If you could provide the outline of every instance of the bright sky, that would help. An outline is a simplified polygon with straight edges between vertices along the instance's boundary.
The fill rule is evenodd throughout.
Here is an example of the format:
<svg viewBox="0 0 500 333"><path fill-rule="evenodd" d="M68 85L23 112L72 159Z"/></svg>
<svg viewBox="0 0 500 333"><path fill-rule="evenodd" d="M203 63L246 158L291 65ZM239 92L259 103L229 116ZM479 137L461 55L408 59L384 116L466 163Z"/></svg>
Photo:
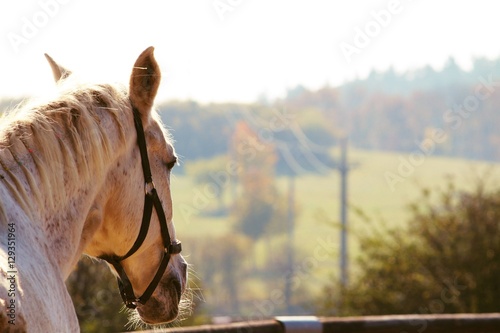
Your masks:
<svg viewBox="0 0 500 333"><path fill-rule="evenodd" d="M474 57L496 58L500 56L500 2L480 0L469 1L431 0L338 1L330 0L143 0L139 1L97 0L25 0L0 2L0 95L42 95L53 89L51 72L42 53L48 53L56 60L84 78L96 78L127 82L133 63L141 51L151 45L156 47L155 53L164 74L159 99L194 99L202 102L217 101L254 101L261 93L272 97L283 96L286 90L300 84L313 89L329 84L335 86L356 77L364 77L373 69L386 70L390 65L400 72L429 65L439 70L451 55L463 67L468 68ZM350 52L350 63L345 55Z"/></svg>

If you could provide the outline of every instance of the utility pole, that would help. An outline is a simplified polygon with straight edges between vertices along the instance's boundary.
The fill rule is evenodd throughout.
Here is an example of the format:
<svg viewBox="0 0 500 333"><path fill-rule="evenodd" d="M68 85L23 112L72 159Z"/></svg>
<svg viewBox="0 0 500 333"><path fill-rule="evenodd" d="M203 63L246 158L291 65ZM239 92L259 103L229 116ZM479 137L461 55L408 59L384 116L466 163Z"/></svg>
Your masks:
<svg viewBox="0 0 500 333"><path fill-rule="evenodd" d="M341 154L339 170L340 175L341 179L341 186L340 190L341 194L340 210L341 230L341 256L340 261L341 279L341 283L342 287L346 287L348 283L348 261L347 228L347 183L348 173L349 169L347 159L347 148L348 140L347 136L343 136L340 140L340 144Z"/></svg>
<svg viewBox="0 0 500 333"><path fill-rule="evenodd" d="M291 278L294 274L293 270L294 256L294 235L295 213L295 175L293 174L289 176L288 201L287 224L288 233L287 264L287 269L288 273L285 282L285 290L284 294L285 298L285 302L287 309L287 313L291 315L292 307L291 301L292 295Z"/></svg>

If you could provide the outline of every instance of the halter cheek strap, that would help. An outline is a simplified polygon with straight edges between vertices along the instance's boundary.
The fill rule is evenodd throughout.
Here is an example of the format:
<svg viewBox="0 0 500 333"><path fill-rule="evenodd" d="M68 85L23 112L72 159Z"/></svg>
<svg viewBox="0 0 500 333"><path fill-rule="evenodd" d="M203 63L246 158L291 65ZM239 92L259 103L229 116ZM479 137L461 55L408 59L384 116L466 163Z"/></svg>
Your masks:
<svg viewBox="0 0 500 333"><path fill-rule="evenodd" d="M137 238L130 250L124 256L110 255L101 255L100 258L110 263L115 269L118 275L117 279L120 292L123 301L128 308L135 309L138 303L145 304L155 290L163 275L168 265L171 255L180 253L182 249L181 242L176 240L171 242L165 214L153 181L149 161L144 131L139 111L133 106L134 123L137 133L137 140L141 156L141 160L145 182L145 191L144 210L141 227ZM132 285L123 267L120 262L126 259L135 253L140 247L148 234L153 208L155 208L160 225L164 250L162 259L155 275L149 285L140 297L135 296Z"/></svg>

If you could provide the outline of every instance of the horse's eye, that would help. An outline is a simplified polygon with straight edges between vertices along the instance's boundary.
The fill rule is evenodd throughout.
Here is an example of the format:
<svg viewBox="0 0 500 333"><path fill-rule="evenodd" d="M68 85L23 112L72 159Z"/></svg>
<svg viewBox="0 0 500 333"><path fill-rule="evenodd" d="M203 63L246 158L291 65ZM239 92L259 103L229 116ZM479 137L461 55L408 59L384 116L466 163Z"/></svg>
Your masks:
<svg viewBox="0 0 500 333"><path fill-rule="evenodd" d="M175 156L174 159L170 162L166 163L166 165L169 171L170 170L177 164L177 159Z"/></svg>

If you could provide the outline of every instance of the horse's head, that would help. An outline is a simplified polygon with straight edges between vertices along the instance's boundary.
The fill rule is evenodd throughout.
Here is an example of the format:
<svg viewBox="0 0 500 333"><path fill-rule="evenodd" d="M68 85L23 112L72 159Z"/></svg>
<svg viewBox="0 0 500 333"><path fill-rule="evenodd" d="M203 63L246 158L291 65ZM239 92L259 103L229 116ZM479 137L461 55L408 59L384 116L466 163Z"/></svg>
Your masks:
<svg viewBox="0 0 500 333"><path fill-rule="evenodd" d="M170 190L170 175L172 167L176 164L177 158L171 141L157 114L151 109L159 86L161 74L151 47L144 51L137 60L132 70L128 92L128 100L123 103L124 107L117 119L110 120L112 128L120 128L124 135L123 146L113 153L115 157L102 187L87 218L85 230L89 232L85 253L107 260L119 279L122 296L127 307L136 308L139 315L145 323L154 324L171 321L177 317L182 294L186 288L187 276L187 265L180 253L180 243L176 243L175 231L172 219L172 202ZM63 79L71 73L48 58L56 80Z"/></svg>

